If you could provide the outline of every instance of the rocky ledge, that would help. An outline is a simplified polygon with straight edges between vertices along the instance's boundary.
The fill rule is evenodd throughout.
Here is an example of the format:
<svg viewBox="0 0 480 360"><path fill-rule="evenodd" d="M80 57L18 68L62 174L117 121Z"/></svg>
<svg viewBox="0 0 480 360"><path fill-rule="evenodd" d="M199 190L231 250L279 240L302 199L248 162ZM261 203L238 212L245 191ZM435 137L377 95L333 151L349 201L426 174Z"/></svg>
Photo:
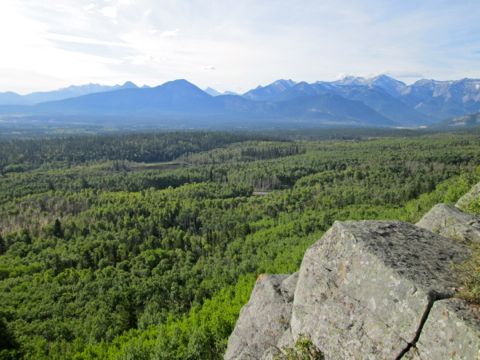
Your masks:
<svg viewBox="0 0 480 360"><path fill-rule="evenodd" d="M298 275L264 275L259 278L249 301L242 310L234 331L230 337L225 359L271 359L281 354L281 348L290 347L301 337L308 337L316 347L322 351L326 359L469 359L480 359L480 319L477 312L465 301L455 297L459 283L451 266L470 257L468 242L480 242L480 220L449 205L437 205L416 225L395 221L357 221L335 222L331 229L305 253Z"/></svg>
<svg viewBox="0 0 480 360"><path fill-rule="evenodd" d="M480 218L468 214L461 211L455 206L444 204L438 204L429 211L416 225L449 238L466 242L473 242L480 243Z"/></svg>

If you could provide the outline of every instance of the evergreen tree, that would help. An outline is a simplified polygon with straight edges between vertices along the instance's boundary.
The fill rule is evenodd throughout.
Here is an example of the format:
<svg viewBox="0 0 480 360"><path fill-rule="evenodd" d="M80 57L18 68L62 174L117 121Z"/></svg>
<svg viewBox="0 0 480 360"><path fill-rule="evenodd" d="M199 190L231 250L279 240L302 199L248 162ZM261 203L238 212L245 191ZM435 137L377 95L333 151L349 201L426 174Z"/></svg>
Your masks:
<svg viewBox="0 0 480 360"><path fill-rule="evenodd" d="M0 235L0 255L5 254L7 250L6 245L6 243L1 234Z"/></svg>
<svg viewBox="0 0 480 360"><path fill-rule="evenodd" d="M64 237L64 234L62 226L60 220L57 218L55 221L53 229L53 234L55 237L62 238Z"/></svg>

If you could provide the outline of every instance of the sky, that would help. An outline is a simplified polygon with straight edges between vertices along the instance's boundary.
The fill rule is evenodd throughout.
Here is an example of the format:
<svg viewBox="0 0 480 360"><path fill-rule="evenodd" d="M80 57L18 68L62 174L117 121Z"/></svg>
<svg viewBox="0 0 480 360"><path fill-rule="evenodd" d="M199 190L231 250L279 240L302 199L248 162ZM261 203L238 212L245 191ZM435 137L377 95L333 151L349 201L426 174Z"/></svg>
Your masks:
<svg viewBox="0 0 480 360"><path fill-rule="evenodd" d="M111 85L127 81L154 86L175 79L184 78L203 88L210 86L221 91L228 90L240 92L281 78L302 81L333 80L346 75L369 76L385 73L408 83L423 77L443 80L469 77L480 78L480 0L335 0L126 0L2 0L0 4L0 91L15 91L21 93L59 88L74 84L98 83Z"/></svg>

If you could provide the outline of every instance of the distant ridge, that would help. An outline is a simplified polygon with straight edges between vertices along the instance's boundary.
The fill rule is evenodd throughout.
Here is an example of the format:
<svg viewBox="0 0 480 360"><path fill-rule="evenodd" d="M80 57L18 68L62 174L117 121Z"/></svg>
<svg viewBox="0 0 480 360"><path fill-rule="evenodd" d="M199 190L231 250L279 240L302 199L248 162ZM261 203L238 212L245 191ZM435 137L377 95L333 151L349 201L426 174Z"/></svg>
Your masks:
<svg viewBox="0 0 480 360"><path fill-rule="evenodd" d="M97 114L102 113L109 114L128 113L144 113L162 111L183 111L187 112L194 111L205 110L213 106L212 97L198 87L183 79L171 81L159 86L150 88L127 87L112 91L96 93L91 94L69 99L44 103L33 106L34 110L43 112L67 114L87 114L92 113Z"/></svg>
<svg viewBox="0 0 480 360"><path fill-rule="evenodd" d="M44 102L60 100L81 96L89 94L110 91L133 88L138 88L133 82L128 81L121 85L108 86L106 85L92 84L80 85L78 86L74 85L64 88L52 91L31 93L23 96L12 92L0 93L0 105L31 105Z"/></svg>
<svg viewBox="0 0 480 360"><path fill-rule="evenodd" d="M116 118L127 118L132 121L148 118L166 127L271 126L329 126L422 127L438 123L447 118L456 118L480 111L480 79L464 79L453 81L420 80L410 85L404 83L386 75L379 75L371 78L348 76L332 82L319 81L312 83L294 81L290 79L281 79L264 86L259 86L241 95L228 92L222 93L210 87L203 90L184 79L174 80L155 87L140 87L129 81L122 85L108 86L93 84L74 86L50 92L40 92L22 96L11 92L0 94L0 103L8 106L0 106L0 114L25 118L42 116L52 120L75 116L77 120L102 122L106 116L112 121ZM477 123L469 120L465 124Z"/></svg>
<svg viewBox="0 0 480 360"><path fill-rule="evenodd" d="M115 91L91 94L75 98L52 102L42 103L29 108L38 114L77 115L117 115L168 116L201 117L220 117L224 119L235 118L275 119L279 120L294 118L301 122L310 121L350 125L354 124L359 125L366 123L379 126L384 124L393 125L391 121L359 102L349 100L334 94L330 94L302 97L302 99L274 103L253 101L237 95L231 95L211 96L186 80L180 79L152 88L142 88L124 89Z"/></svg>
<svg viewBox="0 0 480 360"><path fill-rule="evenodd" d="M259 101L265 100L274 101L281 101L303 96L311 96L315 94L334 93L350 99L361 101L389 118L406 124L431 123L450 117L468 114L480 111L480 79L465 78L460 80L444 81L429 80L423 79L408 85L387 75L383 74L370 78L348 76L332 82L318 81L310 84L305 82L295 83L286 83L282 79L269 85L251 90L243 95L248 98Z"/></svg>
<svg viewBox="0 0 480 360"><path fill-rule="evenodd" d="M218 91L210 87L207 87L204 91L208 94L212 96L218 96L223 94Z"/></svg>
<svg viewBox="0 0 480 360"><path fill-rule="evenodd" d="M266 86L260 86L243 94L243 98L244 97L251 100L264 101L268 101L275 100L276 96L286 91L292 87L297 83L291 80L285 80L281 79L274 82Z"/></svg>

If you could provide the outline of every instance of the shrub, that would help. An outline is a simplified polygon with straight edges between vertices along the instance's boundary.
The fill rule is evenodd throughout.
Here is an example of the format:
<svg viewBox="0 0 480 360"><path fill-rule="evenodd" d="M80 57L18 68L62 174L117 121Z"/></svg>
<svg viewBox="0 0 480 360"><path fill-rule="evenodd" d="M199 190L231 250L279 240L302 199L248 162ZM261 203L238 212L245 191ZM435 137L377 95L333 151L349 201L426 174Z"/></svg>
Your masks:
<svg viewBox="0 0 480 360"><path fill-rule="evenodd" d="M283 348L280 354L274 357L275 360L324 360L324 357L321 351L314 345L310 339L304 336L300 336L293 347L289 348Z"/></svg>

